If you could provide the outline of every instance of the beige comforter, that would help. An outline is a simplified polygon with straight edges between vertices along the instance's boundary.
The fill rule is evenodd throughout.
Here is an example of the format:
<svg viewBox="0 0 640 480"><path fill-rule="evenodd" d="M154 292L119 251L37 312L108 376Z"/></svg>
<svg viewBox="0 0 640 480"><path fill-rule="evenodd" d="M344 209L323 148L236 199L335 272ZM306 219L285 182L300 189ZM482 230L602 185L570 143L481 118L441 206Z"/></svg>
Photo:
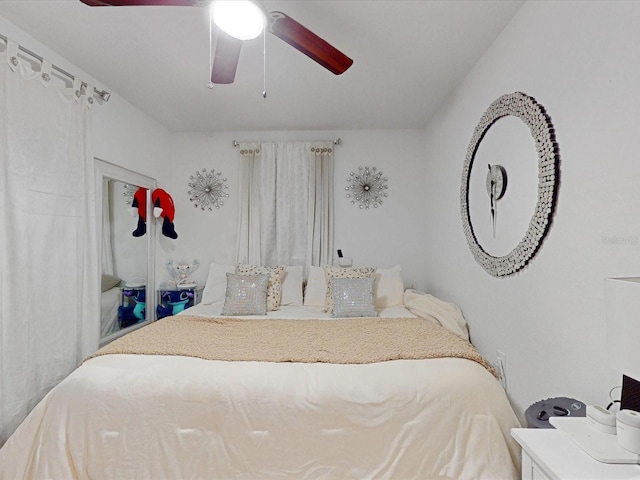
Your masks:
<svg viewBox="0 0 640 480"><path fill-rule="evenodd" d="M237 478L346 479L518 479L520 451L509 430L520 425L501 387L493 375L476 360L464 358L403 359L360 364L205 360L198 352L223 349L227 339L244 336L243 329L254 329L250 324L233 321L183 319L176 317L147 326L87 361L48 394L0 451L0 479L224 479ZM376 332L391 319L380 319L377 324L353 319L351 339L338 335L344 348L359 357L362 344L387 346L408 341L412 349L441 336L440 327L425 329L419 338L382 337ZM137 354L115 354L116 348L125 351L134 339L164 329L165 346L173 355ZM265 341L290 346L288 360L304 340L261 323L262 333L244 340L261 352ZM341 323L323 319L305 342L315 345L321 330L341 331ZM214 336L208 329L214 323L223 326ZM287 325L303 337L303 327ZM321 346L316 358L326 358ZM188 350L197 356L184 356Z"/></svg>
<svg viewBox="0 0 640 480"><path fill-rule="evenodd" d="M250 320L230 318L213 318L181 315L163 319L119 339L98 351L93 356L113 354L177 355L195 357L209 360L246 361L358 364L407 359L443 358L447 357L464 358L478 362L495 375L493 368L470 343L440 326L428 322L421 318L384 318L318 319L298 320L286 319Z"/></svg>

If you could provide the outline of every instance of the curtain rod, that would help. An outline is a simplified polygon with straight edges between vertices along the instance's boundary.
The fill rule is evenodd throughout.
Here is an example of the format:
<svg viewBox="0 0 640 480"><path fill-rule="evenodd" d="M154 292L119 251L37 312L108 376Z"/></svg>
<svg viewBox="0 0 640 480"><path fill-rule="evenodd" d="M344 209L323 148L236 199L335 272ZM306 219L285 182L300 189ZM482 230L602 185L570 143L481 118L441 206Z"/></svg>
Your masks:
<svg viewBox="0 0 640 480"><path fill-rule="evenodd" d="M32 57L38 61L43 62L43 58L30 50L26 48L21 45L18 45L18 49L22 52ZM103 90L99 90L94 87L94 93L101 98L104 102L108 102L110 95L109 91ZM52 65L52 69L65 76L69 78L72 82L75 80L75 76L59 67L55 65ZM0 33L0 38L6 43L8 40L8 38ZM80 87L84 86L85 88L88 86L86 82L82 82Z"/></svg>
<svg viewBox="0 0 640 480"><path fill-rule="evenodd" d="M341 138L336 138L338 139L333 140L333 144L338 146L342 144L342 142ZM240 142L236 141L238 140L233 140L233 147L236 148L240 145ZM257 142L247 142L250 143L259 143Z"/></svg>

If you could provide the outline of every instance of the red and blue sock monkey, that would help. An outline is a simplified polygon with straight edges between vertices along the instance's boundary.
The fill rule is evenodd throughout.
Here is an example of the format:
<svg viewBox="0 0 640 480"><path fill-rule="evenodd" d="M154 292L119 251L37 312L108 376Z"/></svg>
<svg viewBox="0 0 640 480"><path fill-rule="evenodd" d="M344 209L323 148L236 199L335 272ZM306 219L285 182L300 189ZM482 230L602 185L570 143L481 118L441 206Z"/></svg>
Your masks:
<svg viewBox="0 0 640 480"><path fill-rule="evenodd" d="M161 216L164 218L162 228L162 234L170 238L175 239L179 236L175 231L174 223L173 222L175 214L175 207L171 196L164 190L157 188L152 193L152 200L154 207L154 216L157 218Z"/></svg>
<svg viewBox="0 0 640 480"><path fill-rule="evenodd" d="M174 228L175 207L171 196L165 190L157 188L153 191L151 199L154 207L153 214L155 218L163 217L162 234L175 240L178 236ZM140 187L134 194L132 204L132 210L133 214L138 214L138 222L137 227L133 234L134 237L139 237L145 235L146 231L146 211L147 189Z"/></svg>
<svg viewBox="0 0 640 480"><path fill-rule="evenodd" d="M133 236L138 237L143 236L146 232L146 211L147 189L140 187L142 188L138 188L134 194L132 204L132 215L138 214L138 222L136 230L133 231Z"/></svg>

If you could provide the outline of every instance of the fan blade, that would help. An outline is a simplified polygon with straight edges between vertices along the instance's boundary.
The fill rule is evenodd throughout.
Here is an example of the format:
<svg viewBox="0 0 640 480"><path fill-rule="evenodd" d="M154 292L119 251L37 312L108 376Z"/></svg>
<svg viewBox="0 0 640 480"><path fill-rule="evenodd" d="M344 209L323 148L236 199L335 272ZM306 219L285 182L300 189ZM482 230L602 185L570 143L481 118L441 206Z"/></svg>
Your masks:
<svg viewBox="0 0 640 480"><path fill-rule="evenodd" d="M235 38L219 30L214 56L211 77L211 81L215 84L230 84L234 82L236 72L241 49L243 41Z"/></svg>
<svg viewBox="0 0 640 480"><path fill-rule="evenodd" d="M333 73L339 75L343 73L353 64L353 60L348 57L340 51L299 23L290 17L283 13L278 11L274 11L269 14L271 18L270 31L272 33Z"/></svg>
<svg viewBox="0 0 640 480"><path fill-rule="evenodd" d="M204 4L203 0L79 0L83 3L90 6L198 6Z"/></svg>

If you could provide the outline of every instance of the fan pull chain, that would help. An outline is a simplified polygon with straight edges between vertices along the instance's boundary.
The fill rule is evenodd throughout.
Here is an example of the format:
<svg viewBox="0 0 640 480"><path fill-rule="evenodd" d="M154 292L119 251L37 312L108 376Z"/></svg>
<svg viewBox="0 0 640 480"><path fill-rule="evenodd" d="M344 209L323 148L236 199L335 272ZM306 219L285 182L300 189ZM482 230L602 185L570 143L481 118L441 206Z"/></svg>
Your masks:
<svg viewBox="0 0 640 480"><path fill-rule="evenodd" d="M267 98L266 83L266 29L267 28L263 29L263 91L262 95L265 99Z"/></svg>
<svg viewBox="0 0 640 480"><path fill-rule="evenodd" d="M209 78L211 78L212 72L213 63L212 42L212 26L213 20L211 15L209 15ZM214 84L210 79L207 85L209 89L213 89L214 88Z"/></svg>

